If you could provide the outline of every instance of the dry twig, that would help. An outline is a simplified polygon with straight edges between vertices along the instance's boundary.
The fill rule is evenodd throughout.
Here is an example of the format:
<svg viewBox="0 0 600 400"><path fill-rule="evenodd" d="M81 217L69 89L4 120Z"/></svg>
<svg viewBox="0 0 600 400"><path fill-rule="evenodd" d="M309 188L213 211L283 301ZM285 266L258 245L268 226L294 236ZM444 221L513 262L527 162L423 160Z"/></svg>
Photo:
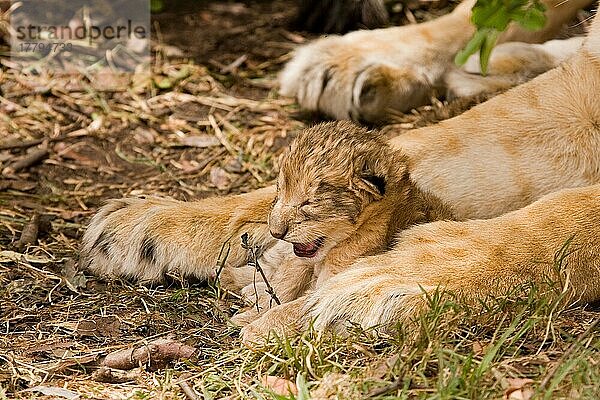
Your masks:
<svg viewBox="0 0 600 400"><path fill-rule="evenodd" d="M273 288L270 284L263 270L258 261L258 257L256 253L257 248L255 246L251 246L248 241L249 237L248 233L244 233L241 237L242 243L242 247L248 250L250 255L250 259L248 264L252 266L258 271L266 285L266 291L277 305L281 305L281 302L278 298ZM258 308L258 301L257 303L257 311L261 312Z"/></svg>
<svg viewBox="0 0 600 400"><path fill-rule="evenodd" d="M196 352L196 348L172 339L162 338L145 344L141 347L137 347L121 350L108 354L102 362L102 366L123 370L129 370L137 367L141 365L147 365L148 369L153 370L163 369L169 362L180 359L186 359L191 357Z"/></svg>

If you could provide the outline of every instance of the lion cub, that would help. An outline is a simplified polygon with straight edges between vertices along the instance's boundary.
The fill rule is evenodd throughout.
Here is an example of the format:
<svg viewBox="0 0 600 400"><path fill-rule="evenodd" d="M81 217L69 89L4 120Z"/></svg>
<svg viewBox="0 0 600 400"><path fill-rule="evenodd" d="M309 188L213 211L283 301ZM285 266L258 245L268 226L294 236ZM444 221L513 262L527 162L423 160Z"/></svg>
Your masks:
<svg viewBox="0 0 600 400"><path fill-rule="evenodd" d="M247 251L241 247L240 235L249 233L251 246L257 250L258 260L281 302L291 301L345 268L360 256L378 254L392 246L396 233L415 224L442 219L452 219L452 212L434 197L419 190L409 179L406 157L394 150L375 133L348 122L334 122L315 126L304 131L296 139L283 160L276 191L271 187L244 195L185 202L153 197L109 201L92 219L83 239L82 265L99 275L128 276L147 282L160 280L164 274L176 273L204 278L214 277L219 266L225 261L221 279L224 286L250 294L254 293L254 269L247 266ZM264 309L269 302L270 296L263 291L257 300ZM254 317L247 315L237 320L243 324ZM229 238L225 243L215 238Z"/></svg>

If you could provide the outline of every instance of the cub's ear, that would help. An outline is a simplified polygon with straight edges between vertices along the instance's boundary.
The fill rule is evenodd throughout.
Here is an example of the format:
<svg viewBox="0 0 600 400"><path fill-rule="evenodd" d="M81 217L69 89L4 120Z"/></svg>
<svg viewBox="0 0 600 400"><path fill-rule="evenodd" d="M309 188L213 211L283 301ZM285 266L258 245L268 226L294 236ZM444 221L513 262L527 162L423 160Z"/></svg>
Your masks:
<svg viewBox="0 0 600 400"><path fill-rule="evenodd" d="M365 190L370 193L378 199L382 197L385 193L385 179L383 176L373 175L362 175L360 178L362 185L361 189Z"/></svg>
<svg viewBox="0 0 600 400"><path fill-rule="evenodd" d="M382 176L373 174L368 171L364 171L364 172L360 174L357 184L358 188L365 191L374 196L375 200L379 200L385 194L386 188L386 179Z"/></svg>

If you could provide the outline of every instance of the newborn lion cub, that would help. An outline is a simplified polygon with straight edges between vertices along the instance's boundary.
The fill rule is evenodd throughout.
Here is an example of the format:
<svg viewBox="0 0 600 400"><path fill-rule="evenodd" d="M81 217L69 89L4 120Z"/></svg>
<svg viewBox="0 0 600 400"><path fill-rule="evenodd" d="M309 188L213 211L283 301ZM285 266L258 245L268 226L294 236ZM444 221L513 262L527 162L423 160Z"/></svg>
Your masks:
<svg viewBox="0 0 600 400"><path fill-rule="evenodd" d="M285 303L269 310L243 330L245 340L252 341L274 329L286 330L314 320L319 330L354 321L366 327L392 322L412 314L424 306L422 291L442 287L455 291L469 301L505 292L508 287L531 281L546 283L548 277L564 282L568 301L600 301L600 101L600 16L596 16L585 44L569 61L533 80L438 125L407 132L385 144L369 138L369 133L348 123L324 124L306 131L295 144L281 171L278 195L272 187L244 195L190 203L156 199L113 200L93 218L84 238L83 257L88 266L99 273L155 280L172 270L204 277L213 273L223 243L230 242L227 271L245 271L231 268L246 263L246 251L238 245L238 236L248 231L254 245L266 249L262 254L265 263L301 276L298 287L282 299ZM569 241L570 247L564 270L553 269L555 253ZM438 221L403 231L394 244L393 233L415 223L452 217L466 222ZM289 302L305 290L314 273L318 277L315 291ZM242 273L227 279L242 286L249 280ZM274 241L265 222L275 198L269 222L272 234L285 240ZM368 255L351 264L356 257Z"/></svg>
<svg viewBox="0 0 600 400"><path fill-rule="evenodd" d="M247 286L241 293L249 295L254 293L254 268L244 266L247 262L247 251L242 248L240 238L243 233L248 233L253 246L259 250L259 263L267 272L279 300L287 302L295 299L313 284L317 285L348 266L359 257L380 253L390 247L397 232L418 223L452 218L452 212L433 196L421 192L409 179L406 156L394 151L374 133L348 122L336 122L314 126L300 134L284 158L277 182L278 189L266 188L250 194L190 202L183 202L158 198L112 200L93 218L85 235L82 256L87 268L101 275L125 275L144 281L156 281L166 273L175 272L203 278L215 276L219 256L225 243L229 253L221 277L222 284L236 291ZM271 297L264 290L258 301L264 309L268 306ZM242 324L256 317L252 310L246 314L235 319Z"/></svg>

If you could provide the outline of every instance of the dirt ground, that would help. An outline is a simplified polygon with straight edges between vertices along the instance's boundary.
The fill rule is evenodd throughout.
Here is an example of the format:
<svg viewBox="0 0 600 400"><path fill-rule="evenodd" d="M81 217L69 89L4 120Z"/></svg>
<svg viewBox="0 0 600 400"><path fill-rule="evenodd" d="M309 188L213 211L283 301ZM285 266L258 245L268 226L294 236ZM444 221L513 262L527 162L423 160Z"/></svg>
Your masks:
<svg viewBox="0 0 600 400"><path fill-rule="evenodd" d="M237 329L228 324L228 318L242 306L237 299L222 294L217 287L173 277L169 285L146 287L123 281L105 282L77 269L79 240L91 215L107 198L153 194L187 200L249 191L273 180L278 168L278 156L301 128L322 118L300 112L291 99L277 97L274 78L294 47L315 36L290 30L289 25L298 5L292 0L252 2L175 2L154 17L155 37L153 74L136 81L127 76L59 76L52 74L29 74L18 71L4 58L0 76L0 170L0 236L0 398L93 398L97 399L138 398L186 398L180 382L188 382L201 398L251 397L268 398L252 368L266 375L298 370L292 364L273 370L269 354L256 355L240 348ZM100 359L110 351L143 345L152 339L169 336L199 349L190 360L173 363L166 369L137 371L131 381L120 384L96 382L91 377ZM397 118L388 130L406 130L454 115L474 102L462 102L448 105L440 103ZM395 23L432 18L448 10L449 3L413 1L392 16ZM22 232L32 219L38 222L39 240L19 246ZM595 314L579 310L576 318L567 320L577 334ZM357 366L365 363L372 351L352 345L348 351ZM33 152L40 154L38 161L11 174L5 171L16 162L30 157ZM256 365L242 373L233 367L246 362Z"/></svg>

